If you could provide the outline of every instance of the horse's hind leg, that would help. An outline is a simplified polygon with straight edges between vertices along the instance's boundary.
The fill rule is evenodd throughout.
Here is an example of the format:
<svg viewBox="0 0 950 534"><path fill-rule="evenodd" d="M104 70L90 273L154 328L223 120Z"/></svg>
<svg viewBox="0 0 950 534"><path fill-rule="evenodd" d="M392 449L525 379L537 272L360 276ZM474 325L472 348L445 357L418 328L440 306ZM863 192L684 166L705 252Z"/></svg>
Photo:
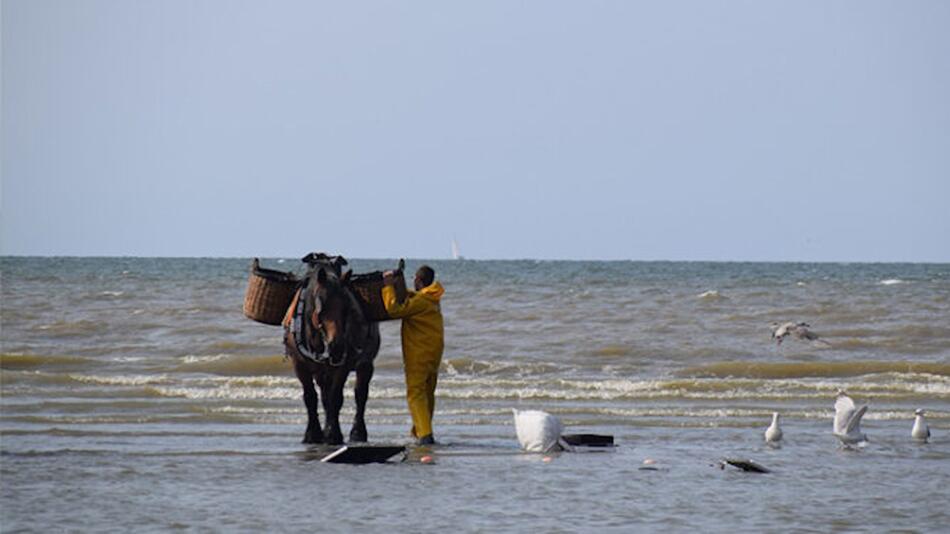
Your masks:
<svg viewBox="0 0 950 534"><path fill-rule="evenodd" d="M368 438L364 415L369 393L369 386L374 373L374 366L371 361L360 364L356 367L356 380L355 389L356 413L350 435L350 442L365 442Z"/></svg>
<svg viewBox="0 0 950 534"><path fill-rule="evenodd" d="M297 369L297 375L302 385L303 391L303 399L307 410L308 422L304 437L302 443L310 444L323 443L323 432L319 421L318 408L319 402L312 375L300 369Z"/></svg>

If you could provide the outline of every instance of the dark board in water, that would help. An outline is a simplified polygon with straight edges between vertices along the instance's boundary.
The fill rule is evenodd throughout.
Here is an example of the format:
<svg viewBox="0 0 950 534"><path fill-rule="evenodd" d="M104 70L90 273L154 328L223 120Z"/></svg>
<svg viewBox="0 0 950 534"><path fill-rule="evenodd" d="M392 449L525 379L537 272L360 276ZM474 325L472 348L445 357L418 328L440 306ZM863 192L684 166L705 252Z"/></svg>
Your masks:
<svg viewBox="0 0 950 534"><path fill-rule="evenodd" d="M575 446L598 447L614 447L614 439L612 435L584 434L565 434L560 437L570 445Z"/></svg>
<svg viewBox="0 0 950 534"><path fill-rule="evenodd" d="M405 452L405 447L401 446L344 446L320 460L323 462L332 463L363 464L378 463L384 463L392 457Z"/></svg>

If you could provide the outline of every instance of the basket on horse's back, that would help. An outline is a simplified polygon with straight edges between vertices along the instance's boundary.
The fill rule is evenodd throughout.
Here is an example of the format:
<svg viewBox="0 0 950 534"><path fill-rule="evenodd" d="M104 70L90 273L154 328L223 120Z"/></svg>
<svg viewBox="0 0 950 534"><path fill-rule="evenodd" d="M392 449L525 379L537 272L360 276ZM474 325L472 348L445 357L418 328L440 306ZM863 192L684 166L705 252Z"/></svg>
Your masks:
<svg viewBox="0 0 950 534"><path fill-rule="evenodd" d="M353 275L350 279L350 285L361 302L366 318L371 321L384 321L392 319L386 311L382 298L381 291L383 287L383 272L378 271L369 273ZM402 269L393 271L394 287L396 291L396 298L399 303L403 303L407 295L406 285Z"/></svg>
<svg viewBox="0 0 950 534"><path fill-rule="evenodd" d="M255 258L252 263L243 308L245 316L258 322L271 325L280 325L292 301L298 285L298 280L294 273L261 268L259 259Z"/></svg>

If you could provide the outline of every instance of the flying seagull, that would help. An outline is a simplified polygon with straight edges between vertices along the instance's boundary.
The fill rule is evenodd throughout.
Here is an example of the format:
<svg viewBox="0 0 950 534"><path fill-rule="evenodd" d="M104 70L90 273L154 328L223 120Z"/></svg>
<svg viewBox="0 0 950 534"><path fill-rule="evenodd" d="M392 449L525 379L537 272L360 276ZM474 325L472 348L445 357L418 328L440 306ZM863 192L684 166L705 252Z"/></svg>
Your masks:
<svg viewBox="0 0 950 534"><path fill-rule="evenodd" d="M771 424L764 433L766 443L772 445L778 444L782 439L783 433L779 425L779 421L780 415L774 411Z"/></svg>
<svg viewBox="0 0 950 534"><path fill-rule="evenodd" d="M856 407L852 399L843 391L839 391L835 404L835 415L833 425L833 434L845 445L852 445L867 441L866 435L861 432L860 426L860 422L866 411L868 406L864 405L859 408Z"/></svg>
<svg viewBox="0 0 950 534"><path fill-rule="evenodd" d="M926 442L930 437L930 430L928 425L925 420L924 413L925 413L923 409L917 409L915 412L915 419L911 434L914 439L919 441Z"/></svg>
<svg viewBox="0 0 950 534"><path fill-rule="evenodd" d="M776 340L777 345L781 345L782 341L788 336L792 336L798 339L810 341L816 341L827 345L831 344L819 339L818 335L810 330L810 325L804 322L795 323L790 321L782 324L777 323L772 323L772 339Z"/></svg>

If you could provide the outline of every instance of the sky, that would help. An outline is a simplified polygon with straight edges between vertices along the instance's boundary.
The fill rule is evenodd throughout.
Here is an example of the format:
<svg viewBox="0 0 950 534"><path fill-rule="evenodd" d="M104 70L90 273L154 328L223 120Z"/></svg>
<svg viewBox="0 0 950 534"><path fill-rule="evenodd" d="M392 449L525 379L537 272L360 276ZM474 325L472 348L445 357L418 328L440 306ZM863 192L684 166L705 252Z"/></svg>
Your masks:
<svg viewBox="0 0 950 534"><path fill-rule="evenodd" d="M315 249L363 258L446 258L454 238L464 256L475 259L949 262L950 246L950 1L481 0L476 2L378 1L359 2L194 0L2 0L2 172L0 186L0 253L5 255L297 257Z"/></svg>

